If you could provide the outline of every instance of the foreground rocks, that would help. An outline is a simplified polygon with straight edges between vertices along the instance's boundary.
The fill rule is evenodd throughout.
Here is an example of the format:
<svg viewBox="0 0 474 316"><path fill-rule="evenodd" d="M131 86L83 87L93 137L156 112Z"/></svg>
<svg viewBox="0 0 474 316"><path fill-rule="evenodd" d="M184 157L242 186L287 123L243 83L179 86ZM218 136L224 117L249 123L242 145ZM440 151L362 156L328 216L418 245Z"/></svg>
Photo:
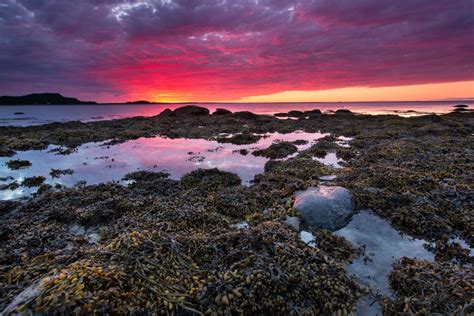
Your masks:
<svg viewBox="0 0 474 316"><path fill-rule="evenodd" d="M286 120L245 112L210 115L205 111L193 108L176 115L170 109L155 117L126 119L86 123L76 122L48 124L23 128L0 126L0 156L12 156L17 151L46 148L51 144L63 146L58 154L66 154L85 142L112 140L110 145L141 137L161 135L173 138L203 138L238 144L253 144L269 132L289 133L297 130L332 133L325 139L287 160L270 160L249 188L244 187L234 175L217 171L196 171L176 182L163 173L138 172L128 176L133 182L127 188L114 183L53 189L26 201L0 201L0 312L25 289L42 280L50 280L34 298L16 307L16 311L44 313L141 313L166 312L178 314L195 313L243 313L326 314L350 312L362 293L342 267L356 255L345 239L318 228L311 229L317 247L313 249L299 240L298 232L284 220L300 213L292 205L295 192L320 187L323 177L337 173L331 183L351 190L359 208L370 208L379 216L388 220L396 229L436 244L435 262L413 261L402 262L391 278L392 297L380 302L387 314L414 313L469 313L472 280L472 259L459 244L445 241L457 236L473 246L472 224L474 220L472 191L474 114L470 112L405 118L394 116L339 115L294 113L296 120ZM313 160L329 151L346 160L346 168L334 171ZM97 244L91 243L85 235L71 233L71 225L80 225L87 230L101 228ZM335 140L342 135L354 138L348 148L340 147ZM239 229L234 225L245 221L249 225Z"/></svg>
<svg viewBox="0 0 474 316"><path fill-rule="evenodd" d="M209 115L210 111L206 108L193 105L190 105L178 108L173 111L173 114L177 116L196 116Z"/></svg>
<svg viewBox="0 0 474 316"><path fill-rule="evenodd" d="M355 212L355 203L351 192L343 187L333 186L321 186L314 188L310 188L304 191L298 192L295 196L295 200L293 206L307 225L317 228L322 228L334 231L344 227L350 220Z"/></svg>
<svg viewBox="0 0 474 316"><path fill-rule="evenodd" d="M0 310L13 313L68 314L148 314L155 313L194 314L292 314L296 313L313 314L350 313L360 295L359 287L344 272L343 263L350 258L351 249L335 237L324 233L317 239L324 247L317 249L309 247L299 239L298 232L280 222L290 213L285 207L273 199L273 195L260 194L263 190L274 191L280 197L284 196L283 189L262 178L254 187L243 187L235 174L212 169L195 171L184 176L179 181L171 180L163 173L135 172L126 177L135 181L127 187L111 183L93 186L77 187L43 194L25 204L11 204L1 219L0 228L11 228L0 245L1 254L0 261ZM97 236L91 241L86 231L97 231ZM245 219L248 224L244 226L234 225Z"/></svg>

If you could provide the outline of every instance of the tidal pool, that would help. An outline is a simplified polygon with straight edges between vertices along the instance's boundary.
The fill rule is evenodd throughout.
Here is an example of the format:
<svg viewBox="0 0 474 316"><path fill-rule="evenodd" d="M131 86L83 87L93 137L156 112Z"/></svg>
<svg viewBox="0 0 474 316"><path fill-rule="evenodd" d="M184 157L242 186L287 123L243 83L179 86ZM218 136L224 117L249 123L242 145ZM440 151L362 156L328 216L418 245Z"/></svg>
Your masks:
<svg viewBox="0 0 474 316"><path fill-rule="evenodd" d="M0 185L16 182L20 184L25 178L35 176L42 176L46 178L45 183L72 186L83 180L88 184L95 184L113 181L122 181L123 175L136 170L165 171L169 173L171 178L178 179L184 174L199 168L216 168L220 170L234 172L242 179L243 183L248 185L255 175L263 172L265 163L270 159L252 155L252 151L266 148L276 141L284 141L307 140L307 144L297 146L299 151L309 148L317 140L328 135L323 133L308 133L297 131L288 134L274 133L265 134L258 142L248 145L237 145L225 143L219 143L214 140L177 138L173 139L164 137L142 138L115 145L106 145L106 142L84 144L71 154L61 155L54 151L61 148L57 146L50 146L45 150L34 150L19 152L14 157L0 157L0 178L8 178L0 181ZM14 199L36 192L37 188L20 187L14 190L0 190L0 199ZM33 164L29 167L11 171L5 164L8 160L28 160ZM75 173L64 175L58 178L53 178L49 173L53 169L72 169ZM247 155L239 151L243 149L249 150Z"/></svg>
<svg viewBox="0 0 474 316"><path fill-rule="evenodd" d="M339 158L338 158L335 152L329 152L322 158L317 157L313 157L313 160L317 161L329 167L336 169L343 168L342 164L345 161Z"/></svg>
<svg viewBox="0 0 474 316"><path fill-rule="evenodd" d="M360 283L373 289L380 294L387 295L391 294L388 277L389 274L392 270L392 266L395 261L405 256L412 258L434 260L434 254L425 248L426 241L421 239L417 239L401 233L391 226L389 222L367 210L364 210L354 216L347 226L334 233L345 238L358 247L363 246L365 249L365 255L356 258L353 263L346 266L347 271L355 276Z"/></svg>

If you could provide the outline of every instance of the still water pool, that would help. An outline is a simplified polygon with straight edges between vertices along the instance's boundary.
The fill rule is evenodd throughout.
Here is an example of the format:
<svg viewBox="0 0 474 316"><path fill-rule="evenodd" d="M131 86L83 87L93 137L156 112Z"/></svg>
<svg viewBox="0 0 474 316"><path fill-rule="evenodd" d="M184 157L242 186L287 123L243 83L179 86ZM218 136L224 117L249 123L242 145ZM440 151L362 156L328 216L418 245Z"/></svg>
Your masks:
<svg viewBox="0 0 474 316"><path fill-rule="evenodd" d="M274 142L304 140L309 143L302 145L297 145L299 151L309 148L317 140L330 134L318 133L308 133L297 131L288 134L272 133L265 134L258 142L248 145L237 145L225 143L219 143L215 140L179 138L173 139L164 137L142 138L115 145L109 145L105 142L84 144L71 154L61 155L56 152L59 146L50 146L44 150L34 150L19 152L13 157L0 157L0 178L3 178L0 185L4 185L15 181L20 184L25 178L35 176L42 176L46 178L45 182L52 185L59 184L67 186L71 186L83 180L88 184L95 184L113 181L121 182L124 175L130 172L139 170L158 171L167 171L172 179L178 179L184 174L199 168L216 168L220 170L234 172L242 179L243 183L248 185L255 175L263 172L265 163L270 159L252 155L253 150L266 148ZM21 186L14 190L0 190L0 199L11 199L21 197L35 192L38 188L28 188ZM33 164L29 167L16 170L10 170L5 163L10 160L28 160ZM49 173L53 169L71 169L75 172L54 179ZM248 154L241 153L241 149L246 149Z"/></svg>

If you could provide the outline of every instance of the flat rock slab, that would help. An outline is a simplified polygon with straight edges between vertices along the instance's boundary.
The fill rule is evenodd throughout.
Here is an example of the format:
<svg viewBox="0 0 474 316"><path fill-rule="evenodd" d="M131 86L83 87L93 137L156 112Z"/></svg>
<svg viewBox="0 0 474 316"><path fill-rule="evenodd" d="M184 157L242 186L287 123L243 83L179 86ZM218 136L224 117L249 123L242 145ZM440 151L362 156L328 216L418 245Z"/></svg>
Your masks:
<svg viewBox="0 0 474 316"><path fill-rule="evenodd" d="M321 186L317 187L312 187L296 193L293 207L298 211L300 216L309 226L326 229L333 231L337 230L345 226L350 220L355 212L355 204L353 196L351 192L345 188L337 186Z"/></svg>

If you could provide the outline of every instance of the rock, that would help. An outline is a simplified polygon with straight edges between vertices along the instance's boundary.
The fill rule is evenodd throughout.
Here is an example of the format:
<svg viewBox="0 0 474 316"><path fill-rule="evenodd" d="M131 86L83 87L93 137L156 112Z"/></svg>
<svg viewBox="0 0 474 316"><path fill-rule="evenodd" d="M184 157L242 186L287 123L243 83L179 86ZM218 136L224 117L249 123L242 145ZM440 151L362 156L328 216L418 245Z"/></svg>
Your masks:
<svg viewBox="0 0 474 316"><path fill-rule="evenodd" d="M296 110L292 110L288 112L288 117L298 118L303 117L305 116L303 112L301 111Z"/></svg>
<svg viewBox="0 0 474 316"><path fill-rule="evenodd" d="M249 222L244 221L242 222L230 225L230 227L237 229L247 229L251 226L247 223Z"/></svg>
<svg viewBox="0 0 474 316"><path fill-rule="evenodd" d="M167 108L168 109L163 110L158 116L160 117L164 117L171 116L173 115L173 111Z"/></svg>
<svg viewBox="0 0 474 316"><path fill-rule="evenodd" d="M226 115L231 114L233 113L229 110L221 108L217 108L212 114L213 115Z"/></svg>
<svg viewBox="0 0 474 316"><path fill-rule="evenodd" d="M210 112L207 108L201 107L194 105L188 105L186 106L177 108L172 112L177 116L202 116L209 115Z"/></svg>
<svg viewBox="0 0 474 316"><path fill-rule="evenodd" d="M468 108L468 105L462 104L457 104L459 105L455 105L452 107L459 108Z"/></svg>
<svg viewBox="0 0 474 316"><path fill-rule="evenodd" d="M30 161L26 160L10 160L5 163L8 168L12 170L18 170L22 168L26 168L31 166L32 164Z"/></svg>
<svg viewBox="0 0 474 316"><path fill-rule="evenodd" d="M23 115L26 113L22 112L14 112L14 115Z"/></svg>
<svg viewBox="0 0 474 316"><path fill-rule="evenodd" d="M257 150L251 153L255 156L262 156L267 158L274 159L284 158L298 151L298 148L293 144L289 142L286 142L282 141L284 142L279 142L271 144L268 148Z"/></svg>
<svg viewBox="0 0 474 316"><path fill-rule="evenodd" d="M230 143L238 145L242 145L251 144L255 143L263 137L261 136L252 134L252 133L245 132L241 134L237 134L230 137L220 137L215 140L220 143Z"/></svg>
<svg viewBox="0 0 474 316"><path fill-rule="evenodd" d="M353 112L347 109L339 109L335 111L335 114L339 114L340 115L342 114L347 115L352 115L353 113Z"/></svg>
<svg viewBox="0 0 474 316"><path fill-rule="evenodd" d="M304 112L296 110L292 110L286 113L275 113L274 116L279 117L283 117L300 118L305 117L306 113L307 112Z"/></svg>
<svg viewBox="0 0 474 316"><path fill-rule="evenodd" d="M322 113L320 109L315 109L313 110L306 111L303 113L307 116L311 116L310 117L314 116L318 116L322 115Z"/></svg>
<svg viewBox="0 0 474 316"><path fill-rule="evenodd" d="M309 143L309 141L301 139L297 140L296 140L292 142L290 142L294 145L298 145L297 146L301 145L305 145Z"/></svg>
<svg viewBox="0 0 474 316"><path fill-rule="evenodd" d="M294 230L299 231L300 225L300 219L297 217L293 217L287 216L285 220L284 219L284 223L293 228Z"/></svg>
<svg viewBox="0 0 474 316"><path fill-rule="evenodd" d="M237 118L246 119L254 119L258 118L258 115L248 111L241 111L233 113L233 116Z"/></svg>
<svg viewBox="0 0 474 316"><path fill-rule="evenodd" d="M1 315L8 315L14 313L16 309L22 305L26 302L31 300L39 295L41 291L40 290L41 287L48 278L44 278L36 282L30 286L25 289L16 296L13 299L0 314Z"/></svg>
<svg viewBox="0 0 474 316"><path fill-rule="evenodd" d="M24 179L21 185L25 187L37 187L44 183L44 182L46 179L45 177L41 176L34 176L32 177L28 177Z"/></svg>
<svg viewBox="0 0 474 316"><path fill-rule="evenodd" d="M382 192L382 190L378 188L372 187L367 187L362 190L372 194L378 194Z"/></svg>
<svg viewBox="0 0 474 316"><path fill-rule="evenodd" d="M317 245L314 235L312 233L305 231L301 231L300 234L300 239L309 246L316 249Z"/></svg>
<svg viewBox="0 0 474 316"><path fill-rule="evenodd" d="M293 207L299 212L300 216L308 225L333 231L337 230L345 226L351 219L355 212L355 204L353 196L351 192L345 188L337 186L321 186L311 188L296 193Z"/></svg>
<svg viewBox="0 0 474 316"><path fill-rule="evenodd" d="M460 113L466 112L470 112L474 111L474 110L473 110L466 108L457 108L452 111L454 112L462 112Z"/></svg>
<svg viewBox="0 0 474 316"><path fill-rule="evenodd" d="M319 177L319 180L322 181L333 181L338 177L335 175L326 175L328 176L323 176Z"/></svg>
<svg viewBox="0 0 474 316"><path fill-rule="evenodd" d="M90 244L96 244L100 241L101 237L98 233L100 229L99 227L93 227L87 228L79 224L75 223L76 224L71 225L69 229L72 234L76 236L81 236L85 238L89 243Z"/></svg>

